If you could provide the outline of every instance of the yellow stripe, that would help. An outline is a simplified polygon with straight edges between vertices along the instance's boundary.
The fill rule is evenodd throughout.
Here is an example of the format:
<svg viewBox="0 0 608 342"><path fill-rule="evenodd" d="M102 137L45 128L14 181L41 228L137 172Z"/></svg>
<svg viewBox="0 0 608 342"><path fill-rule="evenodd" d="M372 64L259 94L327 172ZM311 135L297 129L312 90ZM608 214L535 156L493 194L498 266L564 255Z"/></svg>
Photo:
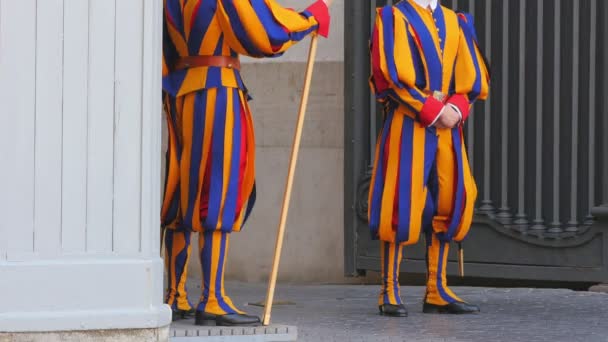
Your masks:
<svg viewBox="0 0 608 342"><path fill-rule="evenodd" d="M215 288L218 272L219 261L221 242L221 233L217 232L212 235L212 241L211 264L211 269L209 289L209 296L207 308L206 312L217 314L225 314L225 311L220 308L217 301L217 291L216 286Z"/></svg>
<svg viewBox="0 0 608 342"><path fill-rule="evenodd" d="M192 23L191 21L193 12L200 0L195 0L197 1L188 1L183 7L184 29L187 42L189 39L192 27Z"/></svg>
<svg viewBox="0 0 608 342"><path fill-rule="evenodd" d="M263 25L260 21L257 14L249 1L233 1L232 3L235 8L240 21L245 29L252 44L260 50L266 53L272 53L272 46L266 33L266 31Z"/></svg>
<svg viewBox="0 0 608 342"><path fill-rule="evenodd" d="M399 80L408 85L412 85L415 84L416 76L415 68L408 40L408 33L406 29L405 18L399 10L394 16L394 23L395 21L394 30L395 41L394 48L394 56L388 56L395 61L395 63Z"/></svg>
<svg viewBox="0 0 608 342"><path fill-rule="evenodd" d="M177 141L176 134L170 115L170 110L169 101L167 98L165 108L166 112L165 115L167 123L169 140L170 141L169 145L170 145L167 158L169 159L167 173L167 182L165 187L163 205L162 204L161 215L162 221L164 221L171 204L171 200L172 200L178 185L179 179L179 163L177 159Z"/></svg>
<svg viewBox="0 0 608 342"><path fill-rule="evenodd" d="M389 248L388 259L389 257L388 264L388 270L387 275L388 283L387 281L388 298L390 303L394 305L397 301L393 289L393 285L395 280L393 275L395 270L394 258L396 250L395 249L396 243L390 243Z"/></svg>
<svg viewBox="0 0 608 342"><path fill-rule="evenodd" d="M169 24L165 26L168 28L168 33L171 39L171 40L180 56L188 56L189 51L188 48L187 44L180 32L176 30L175 29L172 25Z"/></svg>
<svg viewBox="0 0 608 342"><path fill-rule="evenodd" d="M216 47L219 41L222 34L221 28L219 24L217 16L214 16L202 40L199 52L200 55L213 55Z"/></svg>
<svg viewBox="0 0 608 342"><path fill-rule="evenodd" d="M181 183L180 183L182 211L182 217L185 217L186 213L189 196L190 172L191 158L192 144L194 136L193 128L194 118L194 96L191 95L184 98L184 105L182 111L182 134L181 134L183 141L182 152L182 156L180 164Z"/></svg>
<svg viewBox="0 0 608 342"><path fill-rule="evenodd" d="M449 61L454 61L458 53L458 48L461 28L460 28L457 16L452 10L443 10L445 20L446 34L446 40L444 46L444 55L443 60L448 62L443 64L442 92L447 94L453 77L454 67L454 63L450 63Z"/></svg>
<svg viewBox="0 0 608 342"><path fill-rule="evenodd" d="M242 45L233 30L230 21L229 16L226 11L223 5L223 1L218 1L218 11L217 13L218 17L218 21L221 27L224 34L225 41L229 44L231 48L239 54L243 55L247 55L247 51Z"/></svg>
<svg viewBox="0 0 608 342"><path fill-rule="evenodd" d="M375 189L375 182L376 176L378 171L382 172L382 170L378 170L379 161L380 161L381 137L382 137L384 128L382 128L378 135L376 146L374 164L371 181L370 183L370 187L368 195L368 220L372 219L371 218L371 206L373 193Z"/></svg>

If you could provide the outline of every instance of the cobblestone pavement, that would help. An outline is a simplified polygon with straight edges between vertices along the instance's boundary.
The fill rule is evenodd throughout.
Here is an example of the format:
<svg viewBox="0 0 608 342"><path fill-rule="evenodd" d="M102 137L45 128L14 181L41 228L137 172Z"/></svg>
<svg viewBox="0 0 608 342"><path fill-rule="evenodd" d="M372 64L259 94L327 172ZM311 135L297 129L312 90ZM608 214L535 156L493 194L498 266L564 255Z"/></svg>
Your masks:
<svg viewBox="0 0 608 342"><path fill-rule="evenodd" d="M581 292L559 289L510 289L455 287L454 291L465 300L480 305L482 313L477 315L428 315L421 312L421 299L425 290L421 287L402 287L402 296L409 311L409 318L391 318L379 316L376 303L379 286L349 285L331 285L297 286L279 284L275 299L289 304L273 306L273 323L298 326L299 341L319 342L324 341L422 341L426 342L479 341L580 341L588 342L608 341L608 294L602 293ZM265 284L228 283L227 290L237 305L251 313L261 315L263 309L247 304L262 301L265 295ZM195 303L200 290L197 285L188 287Z"/></svg>

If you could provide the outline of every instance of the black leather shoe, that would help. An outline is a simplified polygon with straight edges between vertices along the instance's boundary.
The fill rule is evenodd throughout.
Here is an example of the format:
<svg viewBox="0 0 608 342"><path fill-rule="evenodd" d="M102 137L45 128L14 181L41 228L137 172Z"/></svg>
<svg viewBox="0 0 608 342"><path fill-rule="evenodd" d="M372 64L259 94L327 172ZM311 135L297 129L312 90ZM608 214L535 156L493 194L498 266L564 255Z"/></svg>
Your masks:
<svg viewBox="0 0 608 342"><path fill-rule="evenodd" d="M260 317L243 314L234 314L218 315L201 312L197 311L195 317L195 325L202 326L258 326L262 323L259 318Z"/></svg>
<svg viewBox="0 0 608 342"><path fill-rule="evenodd" d="M172 320L175 321L182 319L185 319L193 317L196 311L195 309L186 310L182 310L176 309L178 310L173 309L175 310L172 310Z"/></svg>
<svg viewBox="0 0 608 342"><path fill-rule="evenodd" d="M437 305L426 303L424 303L423 308L423 313L436 314L466 314L479 313L480 311L479 306L461 302L456 302L445 305Z"/></svg>
<svg viewBox="0 0 608 342"><path fill-rule="evenodd" d="M403 304L396 305L388 304L384 304L379 306L380 315L395 317L406 317L409 315L408 314L407 310Z"/></svg>

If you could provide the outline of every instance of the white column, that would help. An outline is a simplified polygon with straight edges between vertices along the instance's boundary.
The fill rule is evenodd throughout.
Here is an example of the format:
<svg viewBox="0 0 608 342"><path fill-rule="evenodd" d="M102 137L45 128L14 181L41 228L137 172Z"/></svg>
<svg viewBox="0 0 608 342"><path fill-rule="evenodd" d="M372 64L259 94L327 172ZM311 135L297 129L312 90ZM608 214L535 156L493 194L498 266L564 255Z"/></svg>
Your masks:
<svg viewBox="0 0 608 342"><path fill-rule="evenodd" d="M170 324L170 309L162 303L162 263L159 253L160 151L161 94L160 67L162 24L162 2L158 0L0 0L0 332L24 332L122 329L153 329Z"/></svg>

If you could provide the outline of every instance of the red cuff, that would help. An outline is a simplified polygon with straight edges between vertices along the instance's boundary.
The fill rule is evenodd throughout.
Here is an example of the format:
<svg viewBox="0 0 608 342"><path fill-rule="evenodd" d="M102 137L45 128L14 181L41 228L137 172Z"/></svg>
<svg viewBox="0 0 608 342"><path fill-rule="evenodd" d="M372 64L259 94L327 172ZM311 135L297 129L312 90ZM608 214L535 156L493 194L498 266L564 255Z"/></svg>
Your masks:
<svg viewBox="0 0 608 342"><path fill-rule="evenodd" d="M319 25L318 30L318 34L326 38L327 38L329 34L330 22L330 18L329 9L324 1L318 0L305 10L310 12L314 18L315 18Z"/></svg>
<svg viewBox="0 0 608 342"><path fill-rule="evenodd" d="M445 105L440 101L431 96L429 96L425 102L419 114L419 119L422 125L426 127L432 124L435 120L442 110Z"/></svg>
<svg viewBox="0 0 608 342"><path fill-rule="evenodd" d="M469 102L465 96L461 94L455 94L448 99L447 103L455 106L459 109L461 114L462 114L462 122L466 121L470 111L470 106Z"/></svg>

